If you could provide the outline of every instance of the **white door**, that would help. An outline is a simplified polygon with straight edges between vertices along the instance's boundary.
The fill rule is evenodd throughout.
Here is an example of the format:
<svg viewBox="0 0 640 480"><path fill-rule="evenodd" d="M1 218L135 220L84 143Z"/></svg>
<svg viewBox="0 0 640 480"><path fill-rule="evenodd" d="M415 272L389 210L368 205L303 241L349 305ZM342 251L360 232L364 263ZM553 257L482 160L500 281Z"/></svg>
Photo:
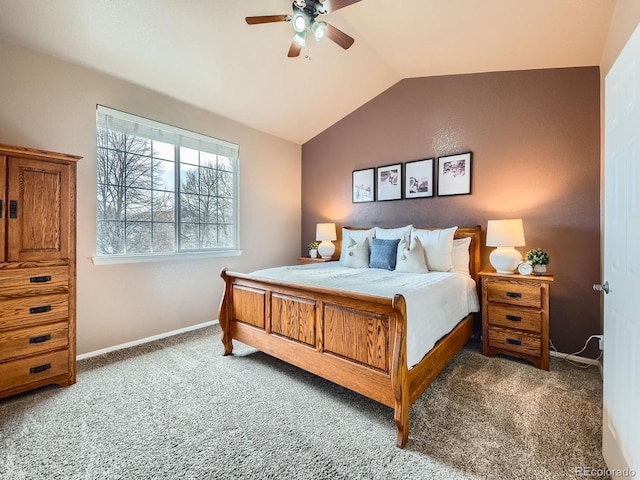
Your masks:
<svg viewBox="0 0 640 480"><path fill-rule="evenodd" d="M640 67L640 27L639 25L605 79L605 153L604 176L604 281L608 282L610 292L604 296L604 347L603 454L608 467L613 470L633 469L640 475Z"/></svg>

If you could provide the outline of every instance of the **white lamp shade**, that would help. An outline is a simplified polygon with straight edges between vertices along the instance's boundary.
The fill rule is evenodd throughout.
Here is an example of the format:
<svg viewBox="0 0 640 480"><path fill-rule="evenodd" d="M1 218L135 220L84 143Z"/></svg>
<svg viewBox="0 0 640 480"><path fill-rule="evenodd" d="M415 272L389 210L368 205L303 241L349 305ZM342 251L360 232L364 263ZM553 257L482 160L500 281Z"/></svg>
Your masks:
<svg viewBox="0 0 640 480"><path fill-rule="evenodd" d="M335 223L318 223L316 231L316 240L321 241L333 241L337 240L336 229Z"/></svg>
<svg viewBox="0 0 640 480"><path fill-rule="evenodd" d="M488 220L487 231L486 246L498 247L490 253L490 263L498 273L509 274L514 273L522 259L522 255L513 247L525 245L523 225L522 219L508 219L504 220Z"/></svg>
<svg viewBox="0 0 640 480"><path fill-rule="evenodd" d="M331 242L337 240L335 223L318 223L316 231L316 240L321 241L318 247L318 254L323 258L331 258L335 251L335 245Z"/></svg>
<svg viewBox="0 0 640 480"><path fill-rule="evenodd" d="M524 246L525 244L523 225L522 219L507 219L505 220L489 220L487 226L487 232L486 245L496 247L513 247Z"/></svg>

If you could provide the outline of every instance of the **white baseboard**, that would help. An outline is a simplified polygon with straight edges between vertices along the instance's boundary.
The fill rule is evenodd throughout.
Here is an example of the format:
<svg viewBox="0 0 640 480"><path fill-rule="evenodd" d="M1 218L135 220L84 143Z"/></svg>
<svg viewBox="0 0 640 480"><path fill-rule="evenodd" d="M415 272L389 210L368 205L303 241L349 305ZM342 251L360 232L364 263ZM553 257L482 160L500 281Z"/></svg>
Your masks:
<svg viewBox="0 0 640 480"><path fill-rule="evenodd" d="M587 364L592 365L598 365L601 369L601 364L599 360L583 357L575 355L558 352L551 350L550 352L550 356L570 360L579 363Z"/></svg>
<svg viewBox="0 0 640 480"><path fill-rule="evenodd" d="M118 345L79 355L77 355L76 360L81 360L89 358L111 352L143 344L165 338L214 325L219 323L217 319L215 320L175 330L133 341Z"/></svg>

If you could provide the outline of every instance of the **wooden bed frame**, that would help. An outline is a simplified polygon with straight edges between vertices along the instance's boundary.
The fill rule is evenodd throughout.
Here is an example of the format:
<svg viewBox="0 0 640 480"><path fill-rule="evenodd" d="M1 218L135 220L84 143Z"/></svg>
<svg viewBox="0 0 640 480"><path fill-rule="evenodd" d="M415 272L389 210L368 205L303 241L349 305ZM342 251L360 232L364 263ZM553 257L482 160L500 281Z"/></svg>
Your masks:
<svg viewBox="0 0 640 480"><path fill-rule="evenodd" d="M473 314L468 315L447 335L441 339L419 363L409 370L406 355L406 305L403 295L396 295L393 299L271 280L254 278L247 274L233 273L224 268L220 275L226 282L219 313L225 356L232 353L234 339L268 354L354 391L394 409L394 418L397 428L397 446L403 449L408 440L409 431L408 417L410 406L463 346L473 333ZM458 228L454 238L470 237L470 274L478 284L481 227Z"/></svg>

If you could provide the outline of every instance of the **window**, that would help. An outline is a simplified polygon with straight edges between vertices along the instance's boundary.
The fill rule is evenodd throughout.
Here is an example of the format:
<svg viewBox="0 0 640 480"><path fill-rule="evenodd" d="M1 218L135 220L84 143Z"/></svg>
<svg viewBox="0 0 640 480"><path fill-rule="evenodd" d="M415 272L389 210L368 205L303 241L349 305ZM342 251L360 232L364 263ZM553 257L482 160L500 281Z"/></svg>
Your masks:
<svg viewBox="0 0 640 480"><path fill-rule="evenodd" d="M230 143L104 107L97 106L97 257L126 257L204 252L225 252L238 250L238 146Z"/></svg>

